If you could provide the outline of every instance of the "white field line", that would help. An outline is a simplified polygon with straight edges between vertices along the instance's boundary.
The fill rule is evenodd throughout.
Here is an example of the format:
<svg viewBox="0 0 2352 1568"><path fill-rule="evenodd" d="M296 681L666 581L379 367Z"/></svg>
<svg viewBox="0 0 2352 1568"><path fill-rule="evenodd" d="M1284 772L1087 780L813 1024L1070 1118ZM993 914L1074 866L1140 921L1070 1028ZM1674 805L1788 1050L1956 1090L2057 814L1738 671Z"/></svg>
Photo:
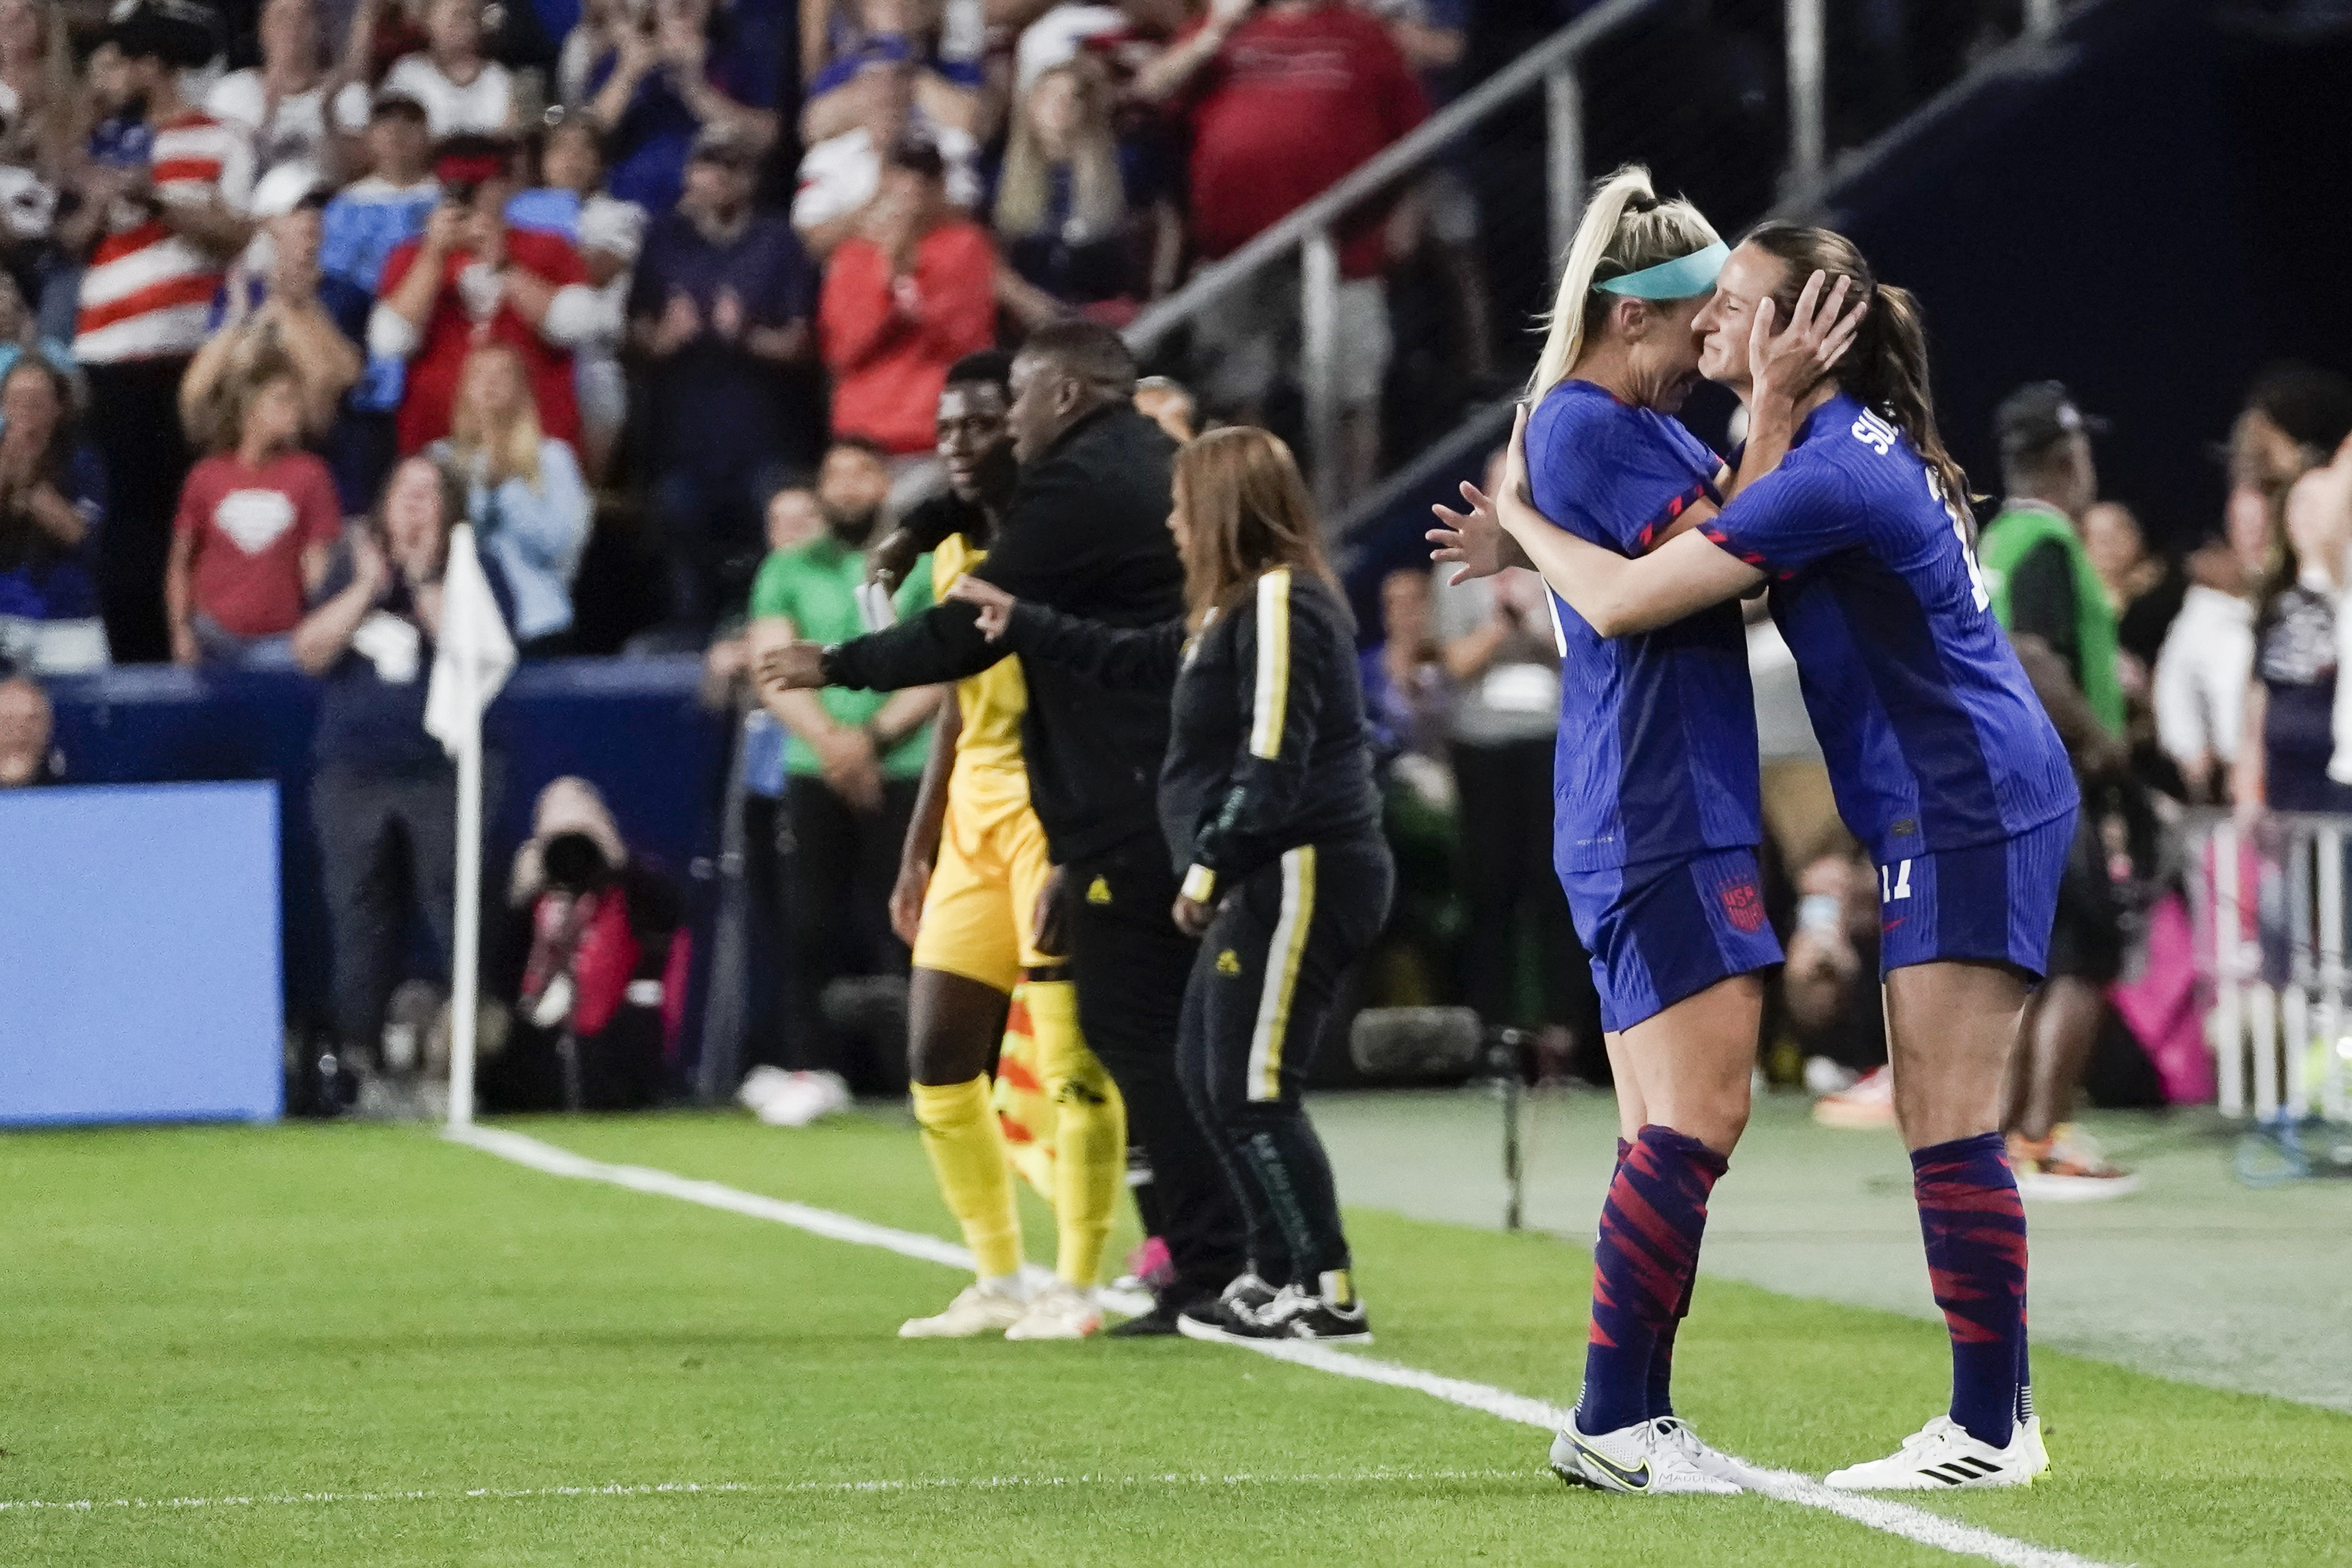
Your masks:
<svg viewBox="0 0 2352 1568"><path fill-rule="evenodd" d="M2023 1542L1928 1511L1864 1494L1836 1490L1796 1472L1769 1469L1744 1460L1767 1479L1762 1492L1783 1500L1821 1509L1878 1530L1953 1553L1979 1557L2014 1568L2108 1568L2104 1564L2064 1551ZM1335 1375L1421 1392L1451 1403L1544 1430L1557 1431L1570 1419L1570 1411L1508 1391L1307 1343L1260 1342L1241 1346L1271 1357Z"/></svg>
<svg viewBox="0 0 2352 1568"><path fill-rule="evenodd" d="M972 1266L968 1251L937 1238L883 1227L835 1212L763 1197L652 1168L604 1164L513 1132L479 1126L448 1131L452 1140L551 1174L600 1181L791 1225L812 1233L967 1270ZM1948 1552L1983 1559L2012 1568L2112 1568L2107 1564L2058 1549L2021 1542L1927 1511L1871 1495L1838 1491L1794 1472L1765 1469L1767 1496L1822 1510L1868 1527ZM1268 1356L1330 1374L1410 1390L1528 1427L1555 1431L1568 1420L1569 1411L1499 1388L1311 1343L1264 1343L1245 1347Z"/></svg>
<svg viewBox="0 0 2352 1568"><path fill-rule="evenodd" d="M566 1486L523 1489L420 1490L354 1492L314 1492L192 1498L52 1500L0 1500L0 1512L34 1510L92 1514L101 1511L411 1502L490 1501L559 1498L910 1493L940 1490L981 1490L1071 1488L1231 1488L1391 1482L1451 1482L1524 1479L1517 1472L1496 1469L1426 1470L1366 1469L1359 1471L1283 1475L1174 1473L1136 1475L1015 1476L785 1482L681 1482Z"/></svg>
<svg viewBox="0 0 2352 1568"><path fill-rule="evenodd" d="M652 1168L596 1161L514 1132L478 1124L446 1129L445 1137L550 1175L603 1182L789 1226L828 1239L887 1250L902 1256L964 1270L974 1269L974 1259L965 1248L937 1237L877 1225L841 1213L766 1197ZM1148 1294L1104 1289L1095 1292L1104 1307L1129 1317L1150 1310L1151 1301Z"/></svg>

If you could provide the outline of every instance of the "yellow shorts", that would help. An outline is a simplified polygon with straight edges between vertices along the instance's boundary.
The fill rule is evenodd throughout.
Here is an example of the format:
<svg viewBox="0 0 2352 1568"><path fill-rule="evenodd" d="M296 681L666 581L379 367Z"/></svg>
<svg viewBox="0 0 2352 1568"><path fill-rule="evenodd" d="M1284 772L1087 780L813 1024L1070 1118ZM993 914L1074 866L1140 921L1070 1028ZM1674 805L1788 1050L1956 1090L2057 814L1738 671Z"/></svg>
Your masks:
<svg viewBox="0 0 2352 1568"><path fill-rule="evenodd" d="M1010 995L1025 969L1060 961L1036 952L1034 943L1034 911L1052 870L1045 838L1024 790L963 789L961 778L952 781L938 860L930 878L912 959L914 966L960 975Z"/></svg>

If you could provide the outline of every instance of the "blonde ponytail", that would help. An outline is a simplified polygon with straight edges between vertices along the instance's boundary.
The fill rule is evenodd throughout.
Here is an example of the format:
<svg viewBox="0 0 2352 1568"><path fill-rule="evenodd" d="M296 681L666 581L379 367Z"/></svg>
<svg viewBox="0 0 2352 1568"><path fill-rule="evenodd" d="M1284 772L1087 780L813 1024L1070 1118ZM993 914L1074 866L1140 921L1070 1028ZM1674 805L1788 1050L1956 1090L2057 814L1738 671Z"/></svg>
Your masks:
<svg viewBox="0 0 2352 1568"><path fill-rule="evenodd" d="M1685 256L1718 242L1718 234L1693 204L1680 198L1660 201L1646 166L1628 163L1598 183L1586 204L1566 258L1552 309L1548 318L1548 334L1530 388L1530 396L1538 399L1573 371L1590 335L1613 296L1595 292L1594 284Z"/></svg>

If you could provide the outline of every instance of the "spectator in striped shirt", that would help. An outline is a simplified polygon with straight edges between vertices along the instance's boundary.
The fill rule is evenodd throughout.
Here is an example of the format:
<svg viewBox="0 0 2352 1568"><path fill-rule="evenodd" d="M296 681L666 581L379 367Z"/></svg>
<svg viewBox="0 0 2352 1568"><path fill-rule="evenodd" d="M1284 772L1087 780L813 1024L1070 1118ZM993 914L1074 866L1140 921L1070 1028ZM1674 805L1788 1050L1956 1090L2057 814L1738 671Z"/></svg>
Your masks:
<svg viewBox="0 0 2352 1568"><path fill-rule="evenodd" d="M111 24L108 37L122 56L132 102L142 103L152 146L149 162L95 166L80 181L86 217L61 228L61 237L95 246L81 283L74 354L87 371L90 393L90 432L106 470L110 527L100 561L100 596L111 647L118 662L158 662L170 656L162 587L174 505L192 460L177 417L177 393L183 373L207 335L209 311L228 263L250 240L253 225L243 211L250 186L250 153L241 134L192 105L181 93L180 72L208 60L215 49L215 14L194 0L137 0Z"/></svg>

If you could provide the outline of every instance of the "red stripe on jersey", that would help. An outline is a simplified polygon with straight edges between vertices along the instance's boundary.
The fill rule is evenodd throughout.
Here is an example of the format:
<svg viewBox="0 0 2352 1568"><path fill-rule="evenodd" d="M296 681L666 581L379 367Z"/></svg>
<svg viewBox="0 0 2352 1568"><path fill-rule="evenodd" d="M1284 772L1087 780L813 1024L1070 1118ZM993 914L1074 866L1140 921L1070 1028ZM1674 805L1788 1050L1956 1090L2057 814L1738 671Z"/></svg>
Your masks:
<svg viewBox="0 0 2352 1568"><path fill-rule="evenodd" d="M129 230L109 235L100 244L92 256L90 265L94 268L142 250L170 237L171 230L159 219L154 219Z"/></svg>
<svg viewBox="0 0 2352 1568"><path fill-rule="evenodd" d="M223 159L216 155L205 157L184 157L155 162L152 167L152 183L158 186L177 183L217 183L222 175Z"/></svg>
<svg viewBox="0 0 2352 1568"><path fill-rule="evenodd" d="M84 335L142 314L185 306L210 304L219 286L218 276L206 273L168 278L109 303L86 308L78 315L77 332Z"/></svg>

